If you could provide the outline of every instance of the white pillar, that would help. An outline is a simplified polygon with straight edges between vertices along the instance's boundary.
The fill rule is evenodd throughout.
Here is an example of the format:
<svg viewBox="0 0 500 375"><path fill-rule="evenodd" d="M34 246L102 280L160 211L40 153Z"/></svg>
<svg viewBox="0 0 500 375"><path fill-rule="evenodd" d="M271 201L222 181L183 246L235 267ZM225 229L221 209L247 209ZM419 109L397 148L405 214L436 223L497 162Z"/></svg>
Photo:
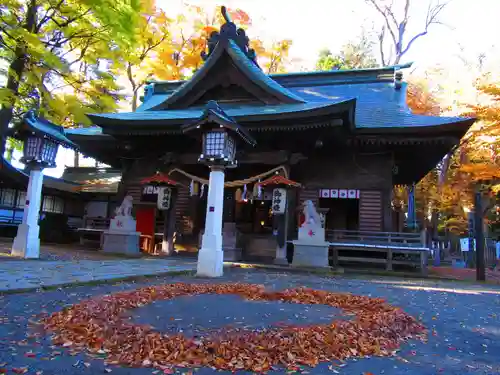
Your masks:
<svg viewBox="0 0 500 375"><path fill-rule="evenodd" d="M207 208L205 226L205 230L202 239L202 245L198 255L197 272L197 276L212 277L219 277L223 275L223 264L222 233L223 205L224 197L224 168L212 167L210 172L207 202Z"/></svg>
<svg viewBox="0 0 500 375"><path fill-rule="evenodd" d="M30 175L22 223L18 227L17 234L14 240L11 253L12 255L28 259L34 259L39 258L40 241L39 236L39 227L38 223L41 201L41 196L43 180L43 173L41 168L34 167L30 172Z"/></svg>

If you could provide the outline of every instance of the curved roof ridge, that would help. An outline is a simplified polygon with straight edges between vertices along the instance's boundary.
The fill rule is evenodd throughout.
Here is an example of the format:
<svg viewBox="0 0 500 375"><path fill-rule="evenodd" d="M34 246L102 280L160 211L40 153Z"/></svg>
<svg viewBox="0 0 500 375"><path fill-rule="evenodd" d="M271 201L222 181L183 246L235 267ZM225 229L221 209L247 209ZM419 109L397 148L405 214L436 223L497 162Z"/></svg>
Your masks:
<svg viewBox="0 0 500 375"><path fill-rule="evenodd" d="M191 78L182 84L170 95L157 102L152 106L147 106L147 101L143 103L144 108L143 111L159 110L168 108L187 95L191 92L197 83L204 79L208 78L210 70L215 66L218 60L225 51L228 54L238 69L255 84L283 103L302 103L306 101L282 86L267 75L250 59L247 56L233 40L229 39L220 41L215 47L208 57L203 65ZM154 94L150 99L154 97Z"/></svg>

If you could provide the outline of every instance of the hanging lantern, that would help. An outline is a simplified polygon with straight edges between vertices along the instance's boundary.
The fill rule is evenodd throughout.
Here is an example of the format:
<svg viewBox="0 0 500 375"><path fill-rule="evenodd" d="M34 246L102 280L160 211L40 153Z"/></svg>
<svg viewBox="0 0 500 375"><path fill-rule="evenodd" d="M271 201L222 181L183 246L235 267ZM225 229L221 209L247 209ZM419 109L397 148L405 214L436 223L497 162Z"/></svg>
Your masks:
<svg viewBox="0 0 500 375"><path fill-rule="evenodd" d="M275 175L264 181L258 184L261 187L266 187L264 186L274 187L272 195L272 202L271 206L272 214L277 215L284 214L286 210L287 195L288 193L287 189L292 187L296 188L302 186L296 182L275 173Z"/></svg>
<svg viewBox="0 0 500 375"><path fill-rule="evenodd" d="M234 167L237 165L236 154L236 142L245 143L255 147L256 142L250 135L246 129L237 123L220 107L216 101L212 100L207 103L203 114L196 120L183 126L182 129L183 133L201 133L202 145L202 151L199 157L200 162L215 166L230 167Z"/></svg>
<svg viewBox="0 0 500 375"><path fill-rule="evenodd" d="M24 164L38 165L42 168L52 168L56 166L56 157L59 145L61 144L66 147L76 149L77 147L67 138L63 127L54 124L40 117L37 117L34 111L30 110L25 116L22 123L13 129L14 131L13 137L23 141L23 155L20 160Z"/></svg>
<svg viewBox="0 0 500 375"><path fill-rule="evenodd" d="M141 201L146 202L156 203L159 210L164 210L170 208L171 195L172 193L171 188L178 187L179 183L176 181L169 178L168 176L161 173L156 173L155 175L142 179L141 182L143 185L141 197ZM165 202L163 204L163 198L167 193L168 197ZM163 188L168 188L170 192L165 193ZM168 203L168 208L161 208ZM160 205L160 201L162 202Z"/></svg>
<svg viewBox="0 0 500 375"><path fill-rule="evenodd" d="M34 133L25 139L23 149L23 156L20 161L25 164L29 164L33 162L39 163L47 167L55 167L55 159L57 154L58 148L58 144L51 140L45 137L42 137Z"/></svg>

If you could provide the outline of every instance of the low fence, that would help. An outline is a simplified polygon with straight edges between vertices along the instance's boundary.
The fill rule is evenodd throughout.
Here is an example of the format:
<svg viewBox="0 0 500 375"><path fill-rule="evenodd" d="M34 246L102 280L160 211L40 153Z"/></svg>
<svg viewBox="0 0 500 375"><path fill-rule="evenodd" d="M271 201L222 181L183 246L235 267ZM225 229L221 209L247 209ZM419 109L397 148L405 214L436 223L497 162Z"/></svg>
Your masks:
<svg viewBox="0 0 500 375"><path fill-rule="evenodd" d="M325 234L326 236L326 240L330 242L357 243L377 245L392 245L402 247L425 247L425 233L416 233L386 232L343 230L327 230Z"/></svg>

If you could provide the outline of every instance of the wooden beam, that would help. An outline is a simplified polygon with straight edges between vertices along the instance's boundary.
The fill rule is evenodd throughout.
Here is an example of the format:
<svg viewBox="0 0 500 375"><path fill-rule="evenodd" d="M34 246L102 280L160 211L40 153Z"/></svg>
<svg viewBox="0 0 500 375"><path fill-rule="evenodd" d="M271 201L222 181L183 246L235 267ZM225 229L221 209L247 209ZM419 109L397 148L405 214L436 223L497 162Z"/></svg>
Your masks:
<svg viewBox="0 0 500 375"><path fill-rule="evenodd" d="M237 156L238 164L253 164L276 165L287 163L296 164L308 158L301 153L291 153L284 150L278 151L246 153L242 153ZM199 154L183 154L181 155L170 156L170 160L175 159L180 165L188 165L199 164L198 160Z"/></svg>

